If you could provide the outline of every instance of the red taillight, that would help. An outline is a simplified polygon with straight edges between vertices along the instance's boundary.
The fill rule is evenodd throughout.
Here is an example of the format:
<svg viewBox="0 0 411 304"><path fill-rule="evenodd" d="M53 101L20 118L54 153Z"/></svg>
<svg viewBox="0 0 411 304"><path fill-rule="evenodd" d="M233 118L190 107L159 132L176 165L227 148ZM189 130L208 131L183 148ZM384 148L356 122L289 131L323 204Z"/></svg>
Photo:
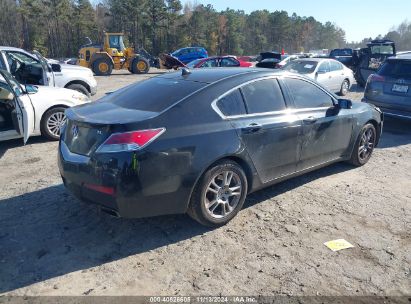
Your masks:
<svg viewBox="0 0 411 304"><path fill-rule="evenodd" d="M383 82L385 81L385 77L382 76L377 74L371 74L368 79L369 83L370 81L377 82Z"/></svg>
<svg viewBox="0 0 411 304"><path fill-rule="evenodd" d="M85 183L84 186L84 187L92 190L95 191L105 194L110 195L114 195L115 192L113 187L108 187L92 184Z"/></svg>
<svg viewBox="0 0 411 304"><path fill-rule="evenodd" d="M141 149L146 146L151 142L161 135L165 130L165 128L160 128L156 129L153 129L112 134L96 151L98 153L106 153L128 151L135 151Z"/></svg>

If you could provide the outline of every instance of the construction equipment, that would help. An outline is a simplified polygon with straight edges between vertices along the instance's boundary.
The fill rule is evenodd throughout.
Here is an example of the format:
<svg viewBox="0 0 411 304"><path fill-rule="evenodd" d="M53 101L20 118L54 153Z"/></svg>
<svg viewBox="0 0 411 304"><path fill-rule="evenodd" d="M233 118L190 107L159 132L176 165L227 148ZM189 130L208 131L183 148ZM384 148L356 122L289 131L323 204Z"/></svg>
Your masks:
<svg viewBox="0 0 411 304"><path fill-rule="evenodd" d="M104 41L103 45L94 45L87 36L88 43L79 49L79 58L77 63L78 65L90 68L97 76L106 76L111 75L113 69L118 70L123 69L127 69L134 74L143 74L148 73L150 66L149 60L140 54L136 54L133 48L126 48L123 41L124 33L104 33Z"/></svg>

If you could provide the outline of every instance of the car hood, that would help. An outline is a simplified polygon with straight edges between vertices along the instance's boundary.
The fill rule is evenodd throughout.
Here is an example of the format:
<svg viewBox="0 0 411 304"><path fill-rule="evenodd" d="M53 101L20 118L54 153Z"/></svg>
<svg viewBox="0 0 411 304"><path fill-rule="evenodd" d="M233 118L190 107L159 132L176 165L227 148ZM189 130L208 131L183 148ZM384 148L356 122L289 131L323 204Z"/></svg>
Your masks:
<svg viewBox="0 0 411 304"><path fill-rule="evenodd" d="M57 103L60 101L65 101L73 104L74 105L79 105L90 101L88 97L81 93L73 90L63 88L43 86L35 86L38 88L38 92L30 95L31 100L41 100L45 102Z"/></svg>
<svg viewBox="0 0 411 304"><path fill-rule="evenodd" d="M92 71L88 68L76 65L72 65L63 63L59 63L61 67L62 72L64 73L66 71L72 72L89 73Z"/></svg>

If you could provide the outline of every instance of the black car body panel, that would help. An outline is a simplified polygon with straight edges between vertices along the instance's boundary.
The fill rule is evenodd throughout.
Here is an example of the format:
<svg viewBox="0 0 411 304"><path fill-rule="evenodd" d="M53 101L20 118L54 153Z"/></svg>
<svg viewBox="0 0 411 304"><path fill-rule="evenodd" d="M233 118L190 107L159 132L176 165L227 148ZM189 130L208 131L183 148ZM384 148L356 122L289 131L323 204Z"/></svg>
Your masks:
<svg viewBox="0 0 411 304"><path fill-rule="evenodd" d="M315 83L302 76L262 69L199 69L186 76L179 72L158 76L147 81L168 80L200 84L185 92L184 97L174 100L174 87L165 85L157 89L167 91L171 100L152 111L142 102L144 110L139 109L139 101L130 101L134 108L117 106L124 100L114 93L89 106L71 108L67 112L68 122L62 133L59 146L59 169L66 187L80 199L100 205L102 209L121 216L131 218L186 212L195 186L205 171L213 164L222 159L228 158L240 164L247 176L249 193L285 179L336 161L348 159L360 130L366 122L371 121L381 130L382 124L380 113L371 106L363 103L354 103L351 109L338 108L336 97ZM223 114L217 103L232 92L244 95L244 85L267 79L277 85L284 99L285 109L280 111L232 116ZM112 133L164 128L164 133L142 149L130 152L100 153L96 150ZM292 94L283 79L290 77L308 82L329 96L335 104L326 109L295 109ZM310 116L316 116L316 123L306 122ZM131 86L145 85L140 83ZM124 89L129 92L135 89Z"/></svg>

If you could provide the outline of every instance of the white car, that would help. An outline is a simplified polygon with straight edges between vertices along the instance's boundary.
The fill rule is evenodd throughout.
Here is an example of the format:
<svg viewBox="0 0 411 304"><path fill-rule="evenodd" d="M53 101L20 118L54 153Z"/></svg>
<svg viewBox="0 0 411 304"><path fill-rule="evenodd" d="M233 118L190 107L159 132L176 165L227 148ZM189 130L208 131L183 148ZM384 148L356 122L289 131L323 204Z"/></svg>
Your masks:
<svg viewBox="0 0 411 304"><path fill-rule="evenodd" d="M49 139L54 140L59 139L60 133L60 129L65 123L66 117L64 112L66 108L90 102L89 98L82 93L69 89L28 85L22 85L13 78L8 72L0 70L0 141L18 138L23 138L25 144L29 136L38 135L42 135Z"/></svg>
<svg viewBox="0 0 411 304"><path fill-rule="evenodd" d="M302 74L316 81L332 92L337 93L342 96L346 95L355 81L353 71L334 59L312 58L306 58L304 59L297 59L285 65L283 69L295 73Z"/></svg>
<svg viewBox="0 0 411 304"><path fill-rule="evenodd" d="M87 68L75 65L59 63L55 61L49 61L40 54L34 50L33 54L22 49L10 47L4 47L0 46L0 68L9 72L22 84L42 85L46 86L66 88L78 91L88 96L95 95L97 91L97 83L91 70Z"/></svg>

